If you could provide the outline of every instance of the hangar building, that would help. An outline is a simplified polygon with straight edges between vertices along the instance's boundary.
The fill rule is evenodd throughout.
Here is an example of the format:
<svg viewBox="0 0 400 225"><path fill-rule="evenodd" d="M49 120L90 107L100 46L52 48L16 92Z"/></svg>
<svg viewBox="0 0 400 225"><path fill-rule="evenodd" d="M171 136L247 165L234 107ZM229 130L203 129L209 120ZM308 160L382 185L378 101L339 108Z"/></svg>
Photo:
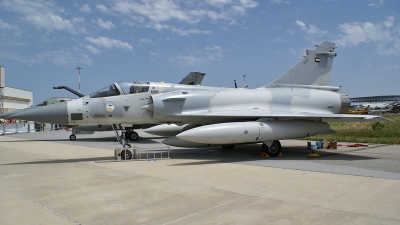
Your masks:
<svg viewBox="0 0 400 225"><path fill-rule="evenodd" d="M21 109L26 108L31 106L33 102L33 93L29 91L19 89L5 86L5 67L1 66L0 67L0 114L7 113L17 109Z"/></svg>
<svg viewBox="0 0 400 225"><path fill-rule="evenodd" d="M391 103L394 102L400 102L400 96L398 95L389 95L385 96L375 96L363 97L351 98L351 103L356 105L357 104L364 103L368 104L368 103L387 102Z"/></svg>

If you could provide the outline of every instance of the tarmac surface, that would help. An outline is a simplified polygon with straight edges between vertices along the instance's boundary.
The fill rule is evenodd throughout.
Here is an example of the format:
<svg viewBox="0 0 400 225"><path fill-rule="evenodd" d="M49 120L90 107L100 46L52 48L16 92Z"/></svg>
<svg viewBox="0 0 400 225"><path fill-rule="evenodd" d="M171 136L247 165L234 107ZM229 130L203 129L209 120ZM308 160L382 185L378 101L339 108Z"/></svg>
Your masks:
<svg viewBox="0 0 400 225"><path fill-rule="evenodd" d="M317 150L320 158L308 158L307 141L291 140L281 140L283 157L260 158L260 144L240 145L231 150L224 150L218 147L193 149L185 148L171 148L169 152L170 159L153 159L153 153L149 154L149 160L131 161L114 161L114 148L121 148L112 132L101 132L90 135L77 135L77 141L69 141L70 132L62 130L53 131L47 130L43 132L28 133L0 136L0 224L271 224L400 224L400 145L370 145L366 147L351 148L345 143L336 150ZM163 139L139 131L140 139L131 145L147 149L167 147L161 143ZM142 154L142 159L148 155Z"/></svg>

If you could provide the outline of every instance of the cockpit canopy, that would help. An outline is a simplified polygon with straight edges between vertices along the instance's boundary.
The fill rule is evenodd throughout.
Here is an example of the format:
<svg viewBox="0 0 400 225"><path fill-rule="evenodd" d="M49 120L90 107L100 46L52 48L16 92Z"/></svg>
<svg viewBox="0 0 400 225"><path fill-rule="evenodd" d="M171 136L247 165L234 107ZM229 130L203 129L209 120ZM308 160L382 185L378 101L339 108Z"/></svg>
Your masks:
<svg viewBox="0 0 400 225"><path fill-rule="evenodd" d="M136 82L119 82L118 84L123 92L125 93L123 94L130 94L148 92L149 90L149 82L140 82L134 81Z"/></svg>
<svg viewBox="0 0 400 225"><path fill-rule="evenodd" d="M130 81L132 82L117 82L91 94L90 95L91 98L107 97L112 96L123 95L141 93L148 92L149 90L150 82L141 82L133 81L135 82Z"/></svg>

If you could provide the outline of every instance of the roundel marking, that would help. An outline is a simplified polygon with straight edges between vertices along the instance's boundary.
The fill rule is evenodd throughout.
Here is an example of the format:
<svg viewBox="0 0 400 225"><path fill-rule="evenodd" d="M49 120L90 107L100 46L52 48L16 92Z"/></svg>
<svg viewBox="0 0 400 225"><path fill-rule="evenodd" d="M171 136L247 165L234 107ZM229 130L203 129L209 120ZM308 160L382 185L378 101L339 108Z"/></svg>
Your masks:
<svg viewBox="0 0 400 225"><path fill-rule="evenodd" d="M115 109L115 104L112 102L110 101L106 103L106 108L107 112L112 113Z"/></svg>

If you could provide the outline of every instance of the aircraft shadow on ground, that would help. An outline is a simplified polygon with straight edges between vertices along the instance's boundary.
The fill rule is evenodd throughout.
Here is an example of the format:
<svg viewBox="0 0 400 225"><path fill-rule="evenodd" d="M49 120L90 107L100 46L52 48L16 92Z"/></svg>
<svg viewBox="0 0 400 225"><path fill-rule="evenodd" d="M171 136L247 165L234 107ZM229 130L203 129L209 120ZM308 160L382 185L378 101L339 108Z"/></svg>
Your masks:
<svg viewBox="0 0 400 225"><path fill-rule="evenodd" d="M175 149L169 152L172 159L186 159L199 160L197 161L173 164L169 166L184 166L201 165L225 163L239 163L247 161L264 161L297 160L304 160L312 162L315 162L327 160L344 160L348 161L359 160L371 160L376 158L361 156L350 155L342 153L333 153L317 152L322 156L319 158L307 158L308 150L299 150L298 147L291 147L287 148L283 148L284 157L264 158L260 158L260 152L256 148L225 150L216 148L204 149ZM3 165L26 165L45 164L68 163L91 162L113 160L115 159L110 151L110 157L104 157L78 158L70 159L53 159L37 161L2 164ZM152 154L149 154L149 159L151 159Z"/></svg>
<svg viewBox="0 0 400 225"><path fill-rule="evenodd" d="M53 159L37 161L25 162L12 163L4 164L0 164L3 165L26 165L45 164L50 164L69 163L88 162L94 161L109 160L113 158L111 157L93 157L91 158L84 158L66 159Z"/></svg>
<svg viewBox="0 0 400 225"><path fill-rule="evenodd" d="M339 151L341 152L315 151L321 156L317 158L310 158L306 157L312 152L305 147L301 146L282 147L282 157L260 158L261 153L260 149L261 145L253 144L255 145L243 145L231 150L227 150L217 147L207 149L183 149L175 150L169 155L174 159L187 159L200 160L200 161L184 163L179 163L171 165L172 166L199 165L221 163L238 163L248 161L267 161L300 160L314 162L319 162L337 160L351 161L364 160L373 160L378 158L373 157L361 156L346 154L347 152ZM354 150L349 150L349 152L356 151ZM337 151L336 149L331 151ZM356 150L360 151L361 149Z"/></svg>
<svg viewBox="0 0 400 225"><path fill-rule="evenodd" d="M169 166L180 166L201 165L221 163L239 163L249 161L260 161L301 160L313 162L318 162L337 160L351 161L362 160L372 160L378 158L346 154L356 151L360 151L363 149L345 150L347 151L337 150L320 150L314 151L321 156L318 158L306 158L312 152L304 146L290 146L288 147L282 146L282 151L283 157L261 158L261 144L247 144L245 145L237 145L234 149L226 150L220 147L202 148L172 148L169 154L171 159L187 159L198 160L190 162L173 164ZM109 160L114 160L113 153L110 150L110 156L108 157L93 158L63 159L47 160L6 164L2 165L38 164L61 163L70 163L94 161ZM114 137L97 137L95 138L89 138L81 139L82 142L101 142L108 141L116 143L116 147L120 147L120 146ZM73 142L68 139L64 139L34 140L28 139L26 140L17 140L5 141L8 142L25 142L38 141L61 142L70 142L68 143L80 142L77 140ZM160 143L152 140L154 137L146 137L144 138L140 138L136 143L144 144L147 143ZM131 146L135 146L135 142L131 142ZM150 159L152 154L148 154Z"/></svg>

